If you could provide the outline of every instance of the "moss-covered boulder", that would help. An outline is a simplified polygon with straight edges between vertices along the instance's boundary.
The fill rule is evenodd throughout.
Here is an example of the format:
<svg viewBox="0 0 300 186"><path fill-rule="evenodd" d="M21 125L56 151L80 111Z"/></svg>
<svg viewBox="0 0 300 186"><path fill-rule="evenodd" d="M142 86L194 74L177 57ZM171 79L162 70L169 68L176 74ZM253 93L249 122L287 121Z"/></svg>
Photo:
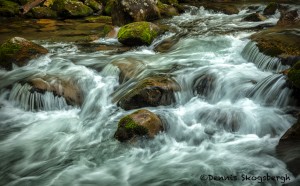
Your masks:
<svg viewBox="0 0 300 186"><path fill-rule="evenodd" d="M267 18L262 15L258 13L253 13L249 15L244 18L243 21L256 22L258 22L266 20L266 19Z"/></svg>
<svg viewBox="0 0 300 186"><path fill-rule="evenodd" d="M170 78L164 77L156 76L154 77L150 77L146 78L139 82L119 100L118 105L122 108L126 110L128 110L140 108L145 107L154 107L162 105L166 106L171 104L175 102L175 98L174 93L175 92L180 90L180 87L178 83L174 80Z"/></svg>
<svg viewBox="0 0 300 186"><path fill-rule="evenodd" d="M88 6L94 10L94 12L96 12L98 14L102 14L103 10L103 6L101 2L100 3L94 0L84 0L84 4Z"/></svg>
<svg viewBox="0 0 300 186"><path fill-rule="evenodd" d="M128 58L130 57L126 58L125 58L114 61L111 62L111 64L118 67L120 71L119 78L119 83L121 84L125 82L134 77L145 68L145 64L141 61L133 58Z"/></svg>
<svg viewBox="0 0 300 186"><path fill-rule="evenodd" d="M59 16L63 17L72 18L85 17L90 15L93 13L93 9L85 5L80 1L76 0L58 0L54 1L52 6L51 6L53 10L57 11Z"/></svg>
<svg viewBox="0 0 300 186"><path fill-rule="evenodd" d="M131 46L150 45L155 38L159 35L160 30L158 26L152 23L148 22L134 22L121 27L118 33L118 41L123 44L126 45Z"/></svg>
<svg viewBox="0 0 300 186"><path fill-rule="evenodd" d="M144 136L147 137L152 138L161 131L163 130L163 125L159 117L153 113L147 110L143 109L142 109L135 112L124 117L120 120L118 124L118 128L114 136L118 141L124 142L128 141L140 136Z"/></svg>
<svg viewBox="0 0 300 186"><path fill-rule="evenodd" d="M298 120L291 128L287 130L281 138L276 148L276 152L278 157L284 161L287 165L288 170L290 171L296 176L300 174L300 118L298 115Z"/></svg>
<svg viewBox="0 0 300 186"><path fill-rule="evenodd" d="M20 37L15 37L7 41L0 46L0 66L4 68L9 70L12 69L12 65L13 63L19 66L23 66L26 65L28 61L41 55L48 53L47 49L37 44Z"/></svg>
<svg viewBox="0 0 300 186"><path fill-rule="evenodd" d="M279 5L277 4L279 3L271 2L273 3L269 3L265 9L263 10L263 14L266 15L271 15L275 14L276 10L277 10Z"/></svg>
<svg viewBox="0 0 300 186"><path fill-rule="evenodd" d="M33 8L32 8L30 12L33 15L31 16L38 19L47 18L57 18L57 13L51 9L47 7L35 7Z"/></svg>
<svg viewBox="0 0 300 186"><path fill-rule="evenodd" d="M288 78L288 79L292 84L294 86L299 89L300 89L300 61L297 62L297 63L293 65L293 67L289 70L287 74Z"/></svg>
<svg viewBox="0 0 300 186"><path fill-rule="evenodd" d="M296 8L295 10L287 11L282 11L281 14L279 21L277 22L277 26L294 26L294 28L297 24L299 28L300 26L300 14L299 16L298 11Z"/></svg>
<svg viewBox="0 0 300 186"><path fill-rule="evenodd" d="M111 10L112 16L113 24L119 26L121 26L131 22L148 21L152 21L160 18L161 16L159 10L157 6L156 1L150 0L139 1L133 0L113 0L112 11Z"/></svg>
<svg viewBox="0 0 300 186"><path fill-rule="evenodd" d="M239 12L238 8L234 5L230 4L211 3L206 3L201 5L206 9L211 10L215 12L219 12L229 15L236 14L240 13Z"/></svg>
<svg viewBox="0 0 300 186"><path fill-rule="evenodd" d="M19 5L17 3L10 1L5 0L1 0L0 3L0 16L9 17L11 17L19 14Z"/></svg>

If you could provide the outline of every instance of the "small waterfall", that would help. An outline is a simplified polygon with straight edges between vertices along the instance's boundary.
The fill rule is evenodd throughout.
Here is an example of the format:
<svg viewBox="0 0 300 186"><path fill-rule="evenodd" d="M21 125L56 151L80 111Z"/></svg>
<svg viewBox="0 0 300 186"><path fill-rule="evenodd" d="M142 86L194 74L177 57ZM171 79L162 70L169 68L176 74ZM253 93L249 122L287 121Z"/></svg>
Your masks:
<svg viewBox="0 0 300 186"><path fill-rule="evenodd" d="M281 64L281 62L279 58L273 57L268 56L260 52L258 47L257 47L255 42L250 41L244 48L242 52L242 57L248 61L255 63L257 67L263 70L272 71L276 72L281 71L288 68L287 66Z"/></svg>
<svg viewBox="0 0 300 186"><path fill-rule="evenodd" d="M10 94L9 99L10 101L14 101L20 106L27 111L33 111L44 110L48 111L53 110L59 110L64 109L68 107L68 105L65 99L65 98L56 95L51 92L47 92L47 91L43 93L35 91L31 88L34 88L28 84L24 84L16 83L13 87Z"/></svg>
<svg viewBox="0 0 300 186"><path fill-rule="evenodd" d="M286 83L285 76L281 74L275 74L267 77L261 81L256 84L248 93L247 96L253 98L254 100L267 105L271 105L283 107L289 105L287 104L292 104L291 95L292 94L292 90L288 88Z"/></svg>

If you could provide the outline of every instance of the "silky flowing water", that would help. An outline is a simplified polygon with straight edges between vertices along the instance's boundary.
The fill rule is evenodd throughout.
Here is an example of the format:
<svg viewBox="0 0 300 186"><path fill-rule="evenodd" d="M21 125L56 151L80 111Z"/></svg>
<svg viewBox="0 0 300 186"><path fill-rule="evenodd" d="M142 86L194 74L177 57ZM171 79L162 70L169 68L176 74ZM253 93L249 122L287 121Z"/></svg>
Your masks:
<svg viewBox="0 0 300 186"><path fill-rule="evenodd" d="M269 59L259 52L251 42L244 48L250 40L246 38L253 33L250 28L263 24L268 25L275 24L279 17L279 13L260 23L241 22L242 18L249 13L244 9L237 15L229 15L219 14L196 8L192 8L185 13L163 22L184 33L177 43L167 53L160 53L153 50L163 39L175 35L168 32L148 47L140 47L121 54L113 54L108 51L87 52L70 43L51 43L35 40L40 44L49 49L50 53L32 61L25 67L15 67L13 71L0 71L0 185L60 185L235 185L280 185L294 180L293 175L286 169L286 165L276 157L275 148L281 136L296 120L291 114L295 110L294 101L289 98L292 92L285 84L285 77L279 71L285 69L273 59ZM153 140L141 139L131 143L121 143L113 138L119 118L134 111L125 111L117 106L116 101L135 84L138 80L153 74L158 74L173 77L181 85L181 91L175 94L176 102L169 106L152 107L146 108L157 114L163 120L166 130L157 135ZM77 82L84 94L84 103L80 108L68 106L62 97L58 98L52 95L26 95L27 87L17 83L23 79L48 74ZM119 70L109 63L114 60L125 59L131 58L143 61L145 65L135 77L124 84L119 84ZM40 111L36 112L30 103L35 97L46 106ZM103 39L94 42L120 46L116 39ZM267 180L262 176L279 176L290 179ZM3 88L14 83L12 89ZM244 180L245 176L249 176L252 180Z"/></svg>

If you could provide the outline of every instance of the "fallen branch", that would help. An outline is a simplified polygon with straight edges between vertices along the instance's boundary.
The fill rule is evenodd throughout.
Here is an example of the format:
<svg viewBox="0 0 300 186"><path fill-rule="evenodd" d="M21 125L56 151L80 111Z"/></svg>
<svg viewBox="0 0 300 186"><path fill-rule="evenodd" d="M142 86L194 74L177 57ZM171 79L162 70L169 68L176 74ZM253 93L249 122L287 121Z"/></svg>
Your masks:
<svg viewBox="0 0 300 186"><path fill-rule="evenodd" d="M23 15L30 11L31 9L37 6L46 0L35 0L31 2L29 2L21 7L21 11Z"/></svg>

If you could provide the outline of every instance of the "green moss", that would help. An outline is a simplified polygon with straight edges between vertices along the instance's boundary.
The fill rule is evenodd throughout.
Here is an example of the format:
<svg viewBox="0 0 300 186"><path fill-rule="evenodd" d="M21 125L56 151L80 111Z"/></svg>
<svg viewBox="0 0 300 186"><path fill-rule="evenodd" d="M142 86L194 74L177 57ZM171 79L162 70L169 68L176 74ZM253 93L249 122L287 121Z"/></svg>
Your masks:
<svg viewBox="0 0 300 186"><path fill-rule="evenodd" d="M118 33L118 38L119 42L123 43L123 44L131 46L137 45L150 45L155 38L157 37L158 33L155 29L151 28L151 26L149 22L134 22L121 27Z"/></svg>
<svg viewBox="0 0 300 186"><path fill-rule="evenodd" d="M11 67L11 61L10 61L15 54L20 51L21 47L18 45L11 42L4 42L0 47L0 66L5 68L8 69Z"/></svg>
<svg viewBox="0 0 300 186"><path fill-rule="evenodd" d="M145 135L149 132L148 131L145 127L139 125L135 122L134 121L130 116L130 115L123 117L120 121L118 125L120 127L124 127L127 132L132 133L139 135Z"/></svg>
<svg viewBox="0 0 300 186"><path fill-rule="evenodd" d="M288 74L288 78L292 83L293 85L299 89L300 89L300 61L299 61L289 70Z"/></svg>
<svg viewBox="0 0 300 186"><path fill-rule="evenodd" d="M124 125L125 128L128 129L134 129L137 125L130 116L126 116L122 118L119 123L119 127L122 127Z"/></svg>
<svg viewBox="0 0 300 186"><path fill-rule="evenodd" d="M47 7L34 7L31 11L34 18L39 18L37 19L46 18L55 18L57 17L57 13L49 8Z"/></svg>
<svg viewBox="0 0 300 186"><path fill-rule="evenodd" d="M94 0L85 0L85 5L89 6L91 8L95 11L97 11L101 10L102 5L97 2Z"/></svg>
<svg viewBox="0 0 300 186"><path fill-rule="evenodd" d="M18 14L19 14L19 5L17 3L9 1L3 0L5 1L0 1L0 16L7 16L9 17L14 16Z"/></svg>
<svg viewBox="0 0 300 186"><path fill-rule="evenodd" d="M89 7L85 5L81 2L76 0L57 0L53 3L52 8L52 9L57 11L60 16L67 17L84 17L92 14L93 12L93 10Z"/></svg>
<svg viewBox="0 0 300 186"><path fill-rule="evenodd" d="M104 10L105 15L109 15L110 16L111 15L112 7L114 3L115 0L109 0L106 4Z"/></svg>
<svg viewBox="0 0 300 186"><path fill-rule="evenodd" d="M114 28L110 25L105 25L103 28L103 34L106 35Z"/></svg>

